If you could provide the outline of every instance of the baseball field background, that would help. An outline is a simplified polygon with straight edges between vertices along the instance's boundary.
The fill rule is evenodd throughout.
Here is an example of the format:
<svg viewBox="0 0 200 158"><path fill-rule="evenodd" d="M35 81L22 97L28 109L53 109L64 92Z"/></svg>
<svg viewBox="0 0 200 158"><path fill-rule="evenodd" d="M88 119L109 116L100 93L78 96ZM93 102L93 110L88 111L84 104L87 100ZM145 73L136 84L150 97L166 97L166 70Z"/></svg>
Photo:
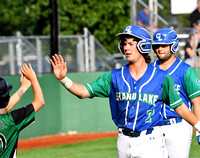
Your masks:
<svg viewBox="0 0 200 158"><path fill-rule="evenodd" d="M23 140L27 139L34 138L51 135L64 134L89 133L102 132L116 132L117 129L112 120L109 107L109 103L108 99L104 98L85 99L81 100L69 93L56 79L53 74L43 74L42 76L38 75L38 79L41 85L44 95L45 101L45 105L36 115L36 122L28 127L22 131L20 135L19 140ZM117 157L116 145L117 137L108 138L73 144L69 144L35 149L19 151L18 156L20 158L31 157L38 158L49 158L53 157L62 158L90 157L95 158ZM84 84L91 81L95 79L99 76L105 72L97 72L95 73L69 73L68 77L72 79L73 81ZM26 93L18 104L13 108L18 108L26 105L32 102L33 97L32 88L30 88ZM193 138L192 145L190 155L191 158L200 158L200 147L197 143L195 135ZM12 94L19 88L20 84L20 76L10 76L5 79L13 85ZM197 74L200 75L200 69L196 69Z"/></svg>
<svg viewBox="0 0 200 158"><path fill-rule="evenodd" d="M71 158L116 158L117 156L117 149L116 147L117 137L112 137L110 138L102 139L89 141L80 143L63 145L35 149L29 150L19 151L18 153L18 157L21 158ZM199 158L200 156L200 149L199 151L200 146L197 143L195 135L193 135L193 139L191 147L190 156L190 158Z"/></svg>

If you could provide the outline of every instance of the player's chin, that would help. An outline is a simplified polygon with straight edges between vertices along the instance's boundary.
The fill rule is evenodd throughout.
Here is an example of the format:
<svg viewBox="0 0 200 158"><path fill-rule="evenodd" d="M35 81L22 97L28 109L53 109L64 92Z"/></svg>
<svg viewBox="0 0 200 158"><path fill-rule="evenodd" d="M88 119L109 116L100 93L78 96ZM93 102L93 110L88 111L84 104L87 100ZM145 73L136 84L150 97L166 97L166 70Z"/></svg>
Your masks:
<svg viewBox="0 0 200 158"><path fill-rule="evenodd" d="M134 59L130 56L126 56L126 60L129 62L130 62Z"/></svg>
<svg viewBox="0 0 200 158"><path fill-rule="evenodd" d="M165 54L158 54L158 58L163 60L167 57L166 56Z"/></svg>

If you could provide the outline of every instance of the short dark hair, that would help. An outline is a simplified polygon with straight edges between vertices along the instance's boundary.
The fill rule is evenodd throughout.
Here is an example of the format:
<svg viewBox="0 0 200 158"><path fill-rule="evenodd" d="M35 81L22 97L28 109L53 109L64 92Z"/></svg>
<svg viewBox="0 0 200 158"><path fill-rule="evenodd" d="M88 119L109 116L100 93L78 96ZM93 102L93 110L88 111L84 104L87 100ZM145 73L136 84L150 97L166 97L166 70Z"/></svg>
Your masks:
<svg viewBox="0 0 200 158"><path fill-rule="evenodd" d="M148 53L141 53L143 56L147 64L151 63L151 58Z"/></svg>

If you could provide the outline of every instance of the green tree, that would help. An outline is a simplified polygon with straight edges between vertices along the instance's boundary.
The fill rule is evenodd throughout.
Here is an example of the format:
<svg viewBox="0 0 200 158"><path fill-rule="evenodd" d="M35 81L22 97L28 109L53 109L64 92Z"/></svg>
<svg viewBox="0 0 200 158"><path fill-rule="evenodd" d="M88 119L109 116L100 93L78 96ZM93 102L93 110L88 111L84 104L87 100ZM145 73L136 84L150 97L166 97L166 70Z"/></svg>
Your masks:
<svg viewBox="0 0 200 158"><path fill-rule="evenodd" d="M130 24L130 17L129 13L130 9L130 0L126 0L122 1L116 0L109 1L105 0L98 1L98 0L87 1L87 0L67 0L67 4L65 0L59 0L59 18L60 30L60 34L82 34L83 28L87 27L92 34L111 52L115 52L117 51L116 47L116 43L115 36L118 32L123 30L126 26Z"/></svg>
<svg viewBox="0 0 200 158"><path fill-rule="evenodd" d="M117 45L118 40L115 37L117 33L122 32L124 28L130 24L130 0L125 0L121 1L117 0L109 0L111 1L103 0L57 0L58 8L58 13L59 35L64 35L83 34L83 28L87 27L89 30L105 47L110 53L118 52ZM24 35L50 35L49 6L49 0L1 0L0 11L0 36L15 35L15 32L19 30ZM171 16L171 11L170 0L159 1L164 7L163 11L159 9L159 15L165 19L166 21L170 21ZM190 26L188 18L189 14L184 14L180 15L175 15L178 20L178 27L186 27ZM143 7L138 3L137 8L137 12ZM159 28L166 27L160 22L158 22ZM145 3L148 4L148 0L144 0Z"/></svg>
<svg viewBox="0 0 200 158"><path fill-rule="evenodd" d="M49 13L49 0L37 0L39 1L33 0L28 0L30 1L23 0L19 0L15 1L11 0L1 0L0 11L1 18L0 19L0 34L1 36L14 35L16 31L20 31L25 35L34 35L49 34L49 30L47 30L49 27L49 21L48 17Z"/></svg>

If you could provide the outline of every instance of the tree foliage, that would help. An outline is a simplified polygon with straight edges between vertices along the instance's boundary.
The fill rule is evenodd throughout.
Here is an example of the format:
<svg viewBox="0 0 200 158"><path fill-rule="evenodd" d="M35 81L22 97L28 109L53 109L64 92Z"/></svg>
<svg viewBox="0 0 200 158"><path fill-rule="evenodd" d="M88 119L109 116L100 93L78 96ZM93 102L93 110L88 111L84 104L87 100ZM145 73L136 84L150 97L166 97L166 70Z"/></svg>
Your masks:
<svg viewBox="0 0 200 158"><path fill-rule="evenodd" d="M68 0L66 4L66 0L60 0L59 3L59 18L60 30L60 34L82 34L83 32L83 28L86 26L93 35L111 52L113 52L113 49L116 50L116 43L115 36L119 31L123 31L124 27L130 24L129 14L130 8L130 4L129 0L120 1L116 0L109 1L105 0L98 1L92 0L93 1L81 0Z"/></svg>
<svg viewBox="0 0 200 158"><path fill-rule="evenodd" d="M113 53L118 51L116 45L117 45L116 34L123 31L124 28L130 24L130 0L125 0L121 1L117 0L110 0L112 1L102 0L57 0L58 10L58 14L59 34L62 35L83 34L83 28L87 27L92 34L104 45L109 52ZM24 35L50 35L49 8L49 0L1 0L0 11L1 18L0 19L0 35L2 36L15 35L15 31L20 31ZM165 8L164 10L159 10L159 15L161 15L165 20L169 21L171 16L170 9L170 0L167 0L160 2ZM181 15L177 16L179 23L177 24L181 27L190 25L185 19L186 19L188 15ZM147 0L143 0L148 4ZM162 27L162 26L159 22L159 26Z"/></svg>

